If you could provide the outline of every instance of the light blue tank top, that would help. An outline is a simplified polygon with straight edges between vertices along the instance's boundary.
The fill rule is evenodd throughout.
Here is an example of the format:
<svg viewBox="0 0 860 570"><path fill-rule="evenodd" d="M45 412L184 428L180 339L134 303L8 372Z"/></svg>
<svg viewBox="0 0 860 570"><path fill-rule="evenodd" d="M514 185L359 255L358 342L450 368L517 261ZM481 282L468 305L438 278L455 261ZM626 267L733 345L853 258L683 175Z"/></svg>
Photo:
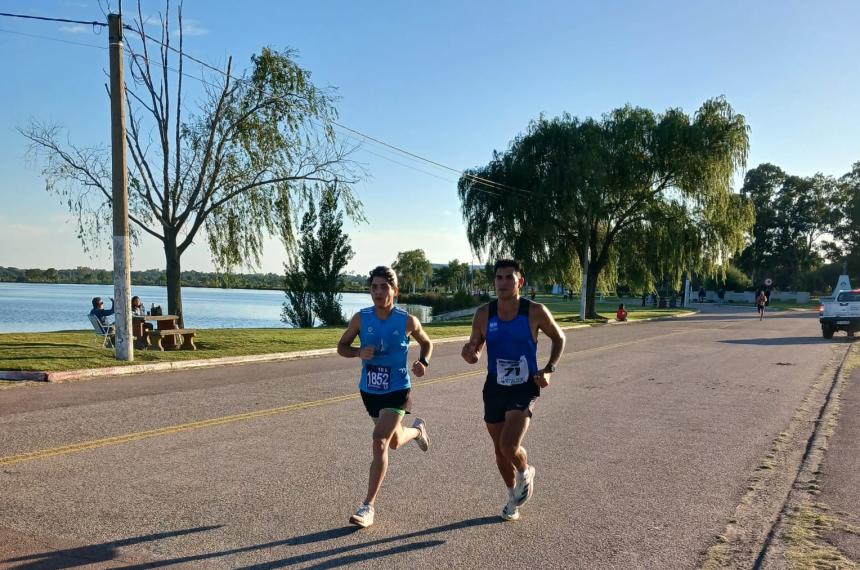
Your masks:
<svg viewBox="0 0 860 570"><path fill-rule="evenodd" d="M360 310L360 325L359 338L362 347L371 345L375 347L374 358L363 362L359 389L370 394L384 394L411 387L407 364L409 338L406 333L408 314L405 310L395 307L386 320L377 318L373 306Z"/></svg>

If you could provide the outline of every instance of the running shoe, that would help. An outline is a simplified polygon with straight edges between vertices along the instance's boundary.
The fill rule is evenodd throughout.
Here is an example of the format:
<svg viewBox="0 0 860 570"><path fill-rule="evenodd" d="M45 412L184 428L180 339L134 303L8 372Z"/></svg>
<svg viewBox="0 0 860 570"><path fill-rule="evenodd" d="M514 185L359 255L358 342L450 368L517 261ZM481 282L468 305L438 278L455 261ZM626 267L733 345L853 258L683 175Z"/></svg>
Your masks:
<svg viewBox="0 0 860 570"><path fill-rule="evenodd" d="M529 465L523 475L517 471L514 492L515 503L517 507L524 505L533 495L534 485L535 468Z"/></svg>
<svg viewBox="0 0 860 570"><path fill-rule="evenodd" d="M513 500L509 500L504 506L501 512L501 518L506 521L514 521L519 519L520 515L518 508Z"/></svg>
<svg viewBox="0 0 860 570"><path fill-rule="evenodd" d="M419 436L415 440L416 443L422 451L428 451L430 443L428 433L427 435L426 422L420 418L416 418L412 426L414 428L419 430Z"/></svg>
<svg viewBox="0 0 860 570"><path fill-rule="evenodd" d="M367 503L363 503L357 510L355 514L350 517L349 522L360 527L365 528L373 524L374 520L374 507Z"/></svg>

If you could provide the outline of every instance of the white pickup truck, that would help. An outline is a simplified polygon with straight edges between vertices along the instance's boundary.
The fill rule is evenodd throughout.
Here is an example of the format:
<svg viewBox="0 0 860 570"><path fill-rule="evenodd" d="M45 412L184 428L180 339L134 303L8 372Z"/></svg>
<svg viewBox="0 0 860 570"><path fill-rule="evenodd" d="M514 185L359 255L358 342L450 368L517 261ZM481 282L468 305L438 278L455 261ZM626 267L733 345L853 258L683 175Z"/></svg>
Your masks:
<svg viewBox="0 0 860 570"><path fill-rule="evenodd" d="M824 338L831 339L837 330L845 330L849 337L853 337L855 332L860 330L860 289L838 291L833 297L822 297L819 309L819 320Z"/></svg>

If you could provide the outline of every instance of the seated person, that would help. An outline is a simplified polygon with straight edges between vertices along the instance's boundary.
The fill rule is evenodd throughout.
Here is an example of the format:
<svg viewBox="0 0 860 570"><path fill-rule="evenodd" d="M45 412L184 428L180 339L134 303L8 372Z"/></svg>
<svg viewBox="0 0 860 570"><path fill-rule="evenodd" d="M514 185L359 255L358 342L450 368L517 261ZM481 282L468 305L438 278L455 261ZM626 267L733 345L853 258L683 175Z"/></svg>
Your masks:
<svg viewBox="0 0 860 570"><path fill-rule="evenodd" d="M112 316L115 314L113 297L111 300L111 308L108 310L104 309L104 303L100 297L94 297L92 300L93 307L89 314L92 316L96 316L103 329L106 329L115 323L108 321L107 317Z"/></svg>
<svg viewBox="0 0 860 570"><path fill-rule="evenodd" d="M147 313L143 304L139 296L133 296L131 300L131 307L132 317L145 317ZM144 323L143 326L146 332L150 331L154 329L153 323Z"/></svg>
<svg viewBox="0 0 860 570"><path fill-rule="evenodd" d="M624 303L621 303L616 313L616 321L623 322L627 321L627 312L625 308Z"/></svg>

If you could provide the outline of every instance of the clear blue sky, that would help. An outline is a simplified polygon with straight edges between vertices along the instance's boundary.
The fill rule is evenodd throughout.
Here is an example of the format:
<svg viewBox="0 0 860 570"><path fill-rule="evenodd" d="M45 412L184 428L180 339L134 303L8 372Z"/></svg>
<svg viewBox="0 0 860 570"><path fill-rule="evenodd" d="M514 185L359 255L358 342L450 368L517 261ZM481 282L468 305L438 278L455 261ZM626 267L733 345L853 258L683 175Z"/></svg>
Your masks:
<svg viewBox="0 0 860 570"><path fill-rule="evenodd" d="M337 87L341 98L338 107L344 124L442 163L463 169L486 163L493 149L502 149L540 113L596 116L627 103L661 110L677 106L692 114L706 98L723 95L751 125L750 167L769 161L796 175L843 174L860 158L860 33L860 2L851 0L816 3L805 1L712 2L566 1L309 2L185 0L186 51L218 66L231 54L241 70L262 46L297 48L300 65L312 71L315 83ZM76 143L90 146L109 142L109 109L104 87L107 51L21 35L29 34L105 46L106 34L67 25L0 18L0 69L6 84L0 90L0 265L24 267L112 266L106 251L91 259L77 243L69 214L57 198L46 193L36 167L25 160L26 142L13 130L31 117L62 122ZM456 195L456 175L399 158L370 144L356 155L372 176L356 188L366 208L368 224L348 228L358 254L348 269L362 272L379 263L391 263L398 251L422 247L433 262L471 259ZM104 19L98 1L1 0L0 11L88 20ZM134 254L135 270L164 266L158 243L150 238ZM183 269L212 269L204 239L184 256ZM272 240L260 269L281 273L284 249ZM445 180L381 159L377 153L431 172ZM144 13L154 14L163 9L161 0L144 0Z"/></svg>

